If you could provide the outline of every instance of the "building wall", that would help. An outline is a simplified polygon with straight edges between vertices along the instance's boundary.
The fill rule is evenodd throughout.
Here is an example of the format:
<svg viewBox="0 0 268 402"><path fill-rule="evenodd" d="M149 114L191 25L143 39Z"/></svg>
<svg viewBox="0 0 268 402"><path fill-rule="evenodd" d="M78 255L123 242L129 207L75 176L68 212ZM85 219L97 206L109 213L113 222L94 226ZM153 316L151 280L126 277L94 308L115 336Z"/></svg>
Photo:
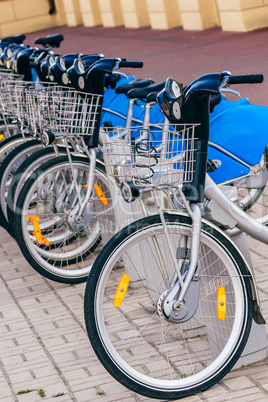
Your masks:
<svg viewBox="0 0 268 402"><path fill-rule="evenodd" d="M57 11L55 14L51 15L49 13L50 6L48 0L0 0L0 37L13 35L23 33L28 33L66 24L66 20L65 11L63 7L62 0L55 0Z"/></svg>
<svg viewBox="0 0 268 402"><path fill-rule="evenodd" d="M57 13L49 16L49 0L0 0L0 36L5 36L36 31L66 24L70 26L84 25L90 27L100 25L108 27L124 26L128 28L137 28L149 26L153 29L169 29L177 27L181 27L186 30L201 30L218 27L225 31L237 31L244 32L261 28L268 26L268 0L55 0Z"/></svg>

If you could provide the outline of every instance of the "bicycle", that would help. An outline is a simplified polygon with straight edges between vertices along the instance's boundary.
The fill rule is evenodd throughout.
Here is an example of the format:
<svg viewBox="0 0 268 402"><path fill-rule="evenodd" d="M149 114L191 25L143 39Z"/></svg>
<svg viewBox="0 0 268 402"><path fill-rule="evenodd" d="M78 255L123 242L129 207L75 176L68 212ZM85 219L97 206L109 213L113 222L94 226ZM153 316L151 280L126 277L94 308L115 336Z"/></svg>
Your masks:
<svg viewBox="0 0 268 402"><path fill-rule="evenodd" d="M229 236L244 231L264 243L268 243L268 229L251 218L228 198L206 173L207 153L209 134L209 97L232 84L263 82L263 76L233 76L223 73L203 76L193 82L182 91L182 86L171 79L167 80L165 90L158 95L158 103L175 128L175 132L168 130L160 152L156 151L157 141L153 131L142 145L136 144L134 132L130 132L130 141L113 141L104 133L104 152L107 170L110 174L112 186L121 186L121 191L127 200L130 193L134 199L140 194L144 199L153 192L159 213L139 220L123 228L102 248L89 274L85 292L84 309L85 323L89 339L98 358L111 375L128 388L147 397L162 399L178 399L204 391L218 382L230 371L240 356L246 344L253 319L258 324L266 323L259 309L258 294L253 274L243 255ZM173 207L171 211L163 211L163 198L158 195L160 189ZM146 215L146 205L141 201L144 211ZM203 218L205 212L210 220Z"/></svg>
<svg viewBox="0 0 268 402"><path fill-rule="evenodd" d="M53 280L68 283L78 283L86 280L89 271L98 251L98 246L106 241L114 233L113 206L111 202L103 163L96 161L96 151L98 144L100 118L103 96L104 75L122 66L127 67L142 67L141 63L122 61L118 59L101 59L92 66L88 74L87 92L79 92L64 88L57 89L53 88L48 94L44 90L44 98L39 92L30 94L34 99L38 99L39 108L33 107L40 112L34 115L30 123L42 129L42 139L49 144L63 138L66 147L67 155L50 160L37 169L27 180L17 200L15 214L15 229L18 244L27 260L39 273ZM70 143L75 152L67 148ZM49 119L46 123L47 115Z"/></svg>

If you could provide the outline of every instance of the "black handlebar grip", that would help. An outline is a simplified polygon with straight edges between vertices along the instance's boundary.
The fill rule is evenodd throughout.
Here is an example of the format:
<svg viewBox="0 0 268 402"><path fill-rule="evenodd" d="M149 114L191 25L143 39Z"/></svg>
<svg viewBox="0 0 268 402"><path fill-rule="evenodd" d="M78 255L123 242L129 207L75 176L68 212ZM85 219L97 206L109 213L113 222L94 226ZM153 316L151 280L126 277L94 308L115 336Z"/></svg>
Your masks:
<svg viewBox="0 0 268 402"><path fill-rule="evenodd" d="M253 75L245 75L229 76L229 80L228 80L230 85L243 84L253 84L262 83L264 79L263 75L261 74L257 74Z"/></svg>
<svg viewBox="0 0 268 402"><path fill-rule="evenodd" d="M119 65L120 68L126 67L129 68L142 68L143 66L143 62L137 62L125 61L121 61Z"/></svg>

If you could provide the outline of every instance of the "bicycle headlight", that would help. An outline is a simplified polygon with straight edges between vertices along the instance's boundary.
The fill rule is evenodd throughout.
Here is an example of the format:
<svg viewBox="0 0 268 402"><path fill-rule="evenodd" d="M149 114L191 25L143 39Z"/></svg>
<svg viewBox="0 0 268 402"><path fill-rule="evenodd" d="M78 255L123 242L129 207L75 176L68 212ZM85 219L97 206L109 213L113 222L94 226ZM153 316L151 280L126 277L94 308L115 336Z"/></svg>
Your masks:
<svg viewBox="0 0 268 402"><path fill-rule="evenodd" d="M181 117L181 111L180 106L178 102L174 102L172 106L172 112L174 117L179 120Z"/></svg>
<svg viewBox="0 0 268 402"><path fill-rule="evenodd" d="M69 78L67 72L64 72L62 75L62 81L64 85L68 85L69 83Z"/></svg>
<svg viewBox="0 0 268 402"><path fill-rule="evenodd" d="M177 81L172 78L168 78L166 82L165 89L160 92L157 96L157 101L162 110L167 117L172 123L176 123L181 117L181 110L180 106L181 102L181 96L183 84Z"/></svg>
<svg viewBox="0 0 268 402"><path fill-rule="evenodd" d="M58 58L59 62L59 65L61 69L65 71L66 69L66 67L65 60L61 57Z"/></svg>
<svg viewBox="0 0 268 402"><path fill-rule="evenodd" d="M133 183L129 181L126 181L121 184L121 192L123 197L126 202L131 203L131 202L135 201L135 199L139 197L139 189Z"/></svg>
<svg viewBox="0 0 268 402"><path fill-rule="evenodd" d="M181 95L182 89L182 83L178 81L174 80L174 78L168 78L166 84L166 88L167 96L171 99L176 99Z"/></svg>
<svg viewBox="0 0 268 402"><path fill-rule="evenodd" d="M78 73L83 74L84 74L85 70L85 65L83 61L79 60L78 59L77 65L77 69Z"/></svg>
<svg viewBox="0 0 268 402"><path fill-rule="evenodd" d="M13 65L12 67L15 72L17 73L18 69L17 71L17 60L14 60Z"/></svg>
<svg viewBox="0 0 268 402"><path fill-rule="evenodd" d="M80 89L84 89L85 85L85 81L84 77L80 76L78 79L78 85Z"/></svg>
<svg viewBox="0 0 268 402"><path fill-rule="evenodd" d="M47 146L51 144L55 141L55 135L50 131L43 131L42 135L41 136L41 141L43 144L43 145Z"/></svg>
<svg viewBox="0 0 268 402"><path fill-rule="evenodd" d="M55 56L51 55L49 55L47 59L47 63L48 67L51 67L55 62Z"/></svg>
<svg viewBox="0 0 268 402"><path fill-rule="evenodd" d="M6 55L8 59L12 57L13 53L13 50L9 48L7 48Z"/></svg>

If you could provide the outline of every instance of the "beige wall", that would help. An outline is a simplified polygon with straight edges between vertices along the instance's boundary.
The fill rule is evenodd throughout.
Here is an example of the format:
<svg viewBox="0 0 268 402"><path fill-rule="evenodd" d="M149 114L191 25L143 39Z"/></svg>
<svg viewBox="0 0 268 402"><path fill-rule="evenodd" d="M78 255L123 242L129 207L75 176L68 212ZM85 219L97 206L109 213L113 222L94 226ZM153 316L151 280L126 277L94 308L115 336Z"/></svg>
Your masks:
<svg viewBox="0 0 268 402"><path fill-rule="evenodd" d="M57 9L57 13L53 15L49 15L49 4L47 0L0 0L0 36L8 36L23 33L28 33L56 26L64 25L66 23L65 14L62 4L62 0L56 0L55 2Z"/></svg>
<svg viewBox="0 0 268 402"><path fill-rule="evenodd" d="M248 31L266 27L268 26L268 0L217 0L217 2L220 18L220 24L223 30L230 31Z"/></svg>
<svg viewBox="0 0 268 402"><path fill-rule="evenodd" d="M130 28L137 28L149 26L153 29L168 29L179 27L188 30L202 30L220 26L225 31L248 31L268 26L268 0L55 0L57 13L51 16L48 12L49 8L48 0L0 0L0 36L4 36L30 32L62 25L75 26L79 25L90 26L102 25L106 27L124 26Z"/></svg>

